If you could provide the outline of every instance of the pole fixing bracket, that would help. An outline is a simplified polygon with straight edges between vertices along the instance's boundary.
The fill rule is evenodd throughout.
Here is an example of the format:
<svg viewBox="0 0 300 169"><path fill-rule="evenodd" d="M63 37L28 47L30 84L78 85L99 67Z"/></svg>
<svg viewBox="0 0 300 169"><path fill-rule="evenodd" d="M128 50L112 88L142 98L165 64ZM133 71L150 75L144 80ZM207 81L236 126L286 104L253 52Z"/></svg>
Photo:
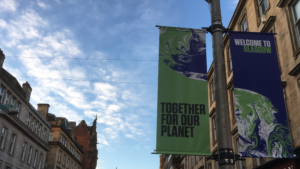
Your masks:
<svg viewBox="0 0 300 169"><path fill-rule="evenodd" d="M215 32L220 32L225 33L231 30L232 29L227 29L223 26L221 21L214 21L210 27L202 27L202 29L204 29L208 32L212 34Z"/></svg>
<svg viewBox="0 0 300 169"><path fill-rule="evenodd" d="M209 159L213 160L218 161L219 166L226 165L234 165L235 163L235 161L245 161L244 157L243 159L239 154L234 154L233 149L229 148L220 148L222 149L218 149L218 153L214 154L211 156L207 157L207 159Z"/></svg>

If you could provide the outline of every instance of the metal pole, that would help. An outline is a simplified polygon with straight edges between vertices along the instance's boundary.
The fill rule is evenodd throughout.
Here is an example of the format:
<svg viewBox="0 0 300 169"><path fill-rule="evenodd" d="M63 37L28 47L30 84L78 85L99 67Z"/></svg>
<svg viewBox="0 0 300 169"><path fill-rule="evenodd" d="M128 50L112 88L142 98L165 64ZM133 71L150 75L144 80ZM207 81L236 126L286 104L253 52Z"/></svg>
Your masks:
<svg viewBox="0 0 300 169"><path fill-rule="evenodd" d="M220 169L234 169L234 162L230 157L233 151L229 153L228 150L231 151L232 149L232 143L230 127L229 110L227 94L227 85L226 80L225 65L223 53L223 33L224 29L223 29L221 13L220 4L220 0L205 0L210 3L211 7L211 23L212 21L211 29L213 48L213 59L214 57L213 66L214 74L216 106L216 117L217 131L218 149L219 159L218 163Z"/></svg>

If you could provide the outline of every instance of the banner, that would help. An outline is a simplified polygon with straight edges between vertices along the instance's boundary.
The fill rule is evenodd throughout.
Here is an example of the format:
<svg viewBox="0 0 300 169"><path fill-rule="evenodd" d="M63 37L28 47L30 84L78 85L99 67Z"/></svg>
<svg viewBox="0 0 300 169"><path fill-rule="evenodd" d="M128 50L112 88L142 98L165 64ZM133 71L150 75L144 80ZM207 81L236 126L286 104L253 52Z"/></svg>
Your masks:
<svg viewBox="0 0 300 169"><path fill-rule="evenodd" d="M157 126L157 131L156 154L171 154L194 155L210 155L209 125L207 71L206 60L206 51L205 30L168 27L160 27L159 63L158 82Z"/></svg>
<svg viewBox="0 0 300 169"><path fill-rule="evenodd" d="M233 32L232 32L229 33L230 40L230 44L234 82L234 100L237 122L239 138L239 153L244 157L262 157L285 158L293 158L293 152L286 111L282 87L274 37L274 34L268 33Z"/></svg>

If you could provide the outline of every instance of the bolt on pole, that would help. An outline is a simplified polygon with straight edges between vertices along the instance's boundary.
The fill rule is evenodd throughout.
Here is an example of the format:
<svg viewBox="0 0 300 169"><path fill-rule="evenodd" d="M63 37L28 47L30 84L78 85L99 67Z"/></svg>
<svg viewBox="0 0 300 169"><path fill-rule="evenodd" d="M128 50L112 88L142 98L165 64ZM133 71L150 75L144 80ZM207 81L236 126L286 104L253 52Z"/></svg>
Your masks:
<svg viewBox="0 0 300 169"><path fill-rule="evenodd" d="M218 148L218 159L217 159L220 169L233 169L235 161L234 160L234 155L232 147L232 143L230 127L229 110L227 94L227 88L225 67L225 63L223 53L223 34L224 28L222 24L222 21L220 5L220 0L205 0L210 4L211 8L211 22L212 24L209 29L212 35L213 51L213 66L215 87L216 117L217 132Z"/></svg>

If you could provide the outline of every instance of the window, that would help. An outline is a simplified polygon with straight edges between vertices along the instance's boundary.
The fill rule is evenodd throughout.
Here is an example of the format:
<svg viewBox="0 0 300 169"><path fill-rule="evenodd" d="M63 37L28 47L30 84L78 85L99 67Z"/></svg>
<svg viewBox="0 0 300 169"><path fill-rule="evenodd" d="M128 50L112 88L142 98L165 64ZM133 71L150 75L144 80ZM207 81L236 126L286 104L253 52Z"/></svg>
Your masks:
<svg viewBox="0 0 300 169"><path fill-rule="evenodd" d="M262 14L263 16L268 7L268 0L258 0L259 12L261 18L262 16Z"/></svg>
<svg viewBox="0 0 300 169"><path fill-rule="evenodd" d="M71 162L71 169L73 169L73 162Z"/></svg>
<svg viewBox="0 0 300 169"><path fill-rule="evenodd" d="M239 160L237 166L238 169L245 169L245 161L243 161ZM235 140L236 154L239 152L239 147L238 149L239 145L239 139L238 138Z"/></svg>
<svg viewBox="0 0 300 169"><path fill-rule="evenodd" d="M13 96L10 101L10 109L14 108L16 100L15 96L14 98Z"/></svg>
<svg viewBox="0 0 300 169"><path fill-rule="evenodd" d="M60 141L66 148L66 144L67 142L66 137L62 134L61 137Z"/></svg>
<svg viewBox="0 0 300 169"><path fill-rule="evenodd" d="M241 31L245 32L248 31L247 23L247 19L245 15L240 25L240 27Z"/></svg>
<svg viewBox="0 0 300 169"><path fill-rule="evenodd" d="M64 154L63 158L62 165L65 165L65 161L66 157Z"/></svg>
<svg viewBox="0 0 300 169"><path fill-rule="evenodd" d="M34 120L32 120L30 129L33 131L34 130L35 118L32 119Z"/></svg>
<svg viewBox="0 0 300 169"><path fill-rule="evenodd" d="M211 164L212 163L208 164L208 169L213 169L211 168Z"/></svg>
<svg viewBox="0 0 300 169"><path fill-rule="evenodd" d="M30 127L30 123L32 115L29 113L27 122L27 126Z"/></svg>
<svg viewBox="0 0 300 169"><path fill-rule="evenodd" d="M300 0L296 0L292 7L293 17L294 29L295 27L297 41L298 43L298 47L300 47L300 20L299 22L300 16Z"/></svg>
<svg viewBox="0 0 300 169"><path fill-rule="evenodd" d="M265 163L264 158L255 158L256 164L256 166L259 166ZM244 169L244 168L243 167L243 169Z"/></svg>
<svg viewBox="0 0 300 169"><path fill-rule="evenodd" d="M45 137L47 130L45 127L42 135L42 140L45 141Z"/></svg>
<svg viewBox="0 0 300 169"><path fill-rule="evenodd" d="M69 147L69 149L72 154L74 153L74 148L72 144L70 142Z"/></svg>
<svg viewBox="0 0 300 169"><path fill-rule="evenodd" d="M232 61L231 54L230 45L227 49L228 53L227 51L228 57L227 56L228 60L227 63L228 71L228 76L232 70Z"/></svg>
<svg viewBox="0 0 300 169"><path fill-rule="evenodd" d="M67 159L66 168L69 168L69 161L70 163L69 159L70 158Z"/></svg>
<svg viewBox="0 0 300 169"><path fill-rule="evenodd" d="M211 131L213 131L212 136L213 134L213 142L216 142L217 140L217 133L216 120L216 116L215 114L212 118L212 126L213 130Z"/></svg>
<svg viewBox="0 0 300 169"><path fill-rule="evenodd" d="M42 124L40 124L38 130L38 134L37 134L40 138L41 136L41 132Z"/></svg>
<svg viewBox="0 0 300 169"><path fill-rule="evenodd" d="M38 154L38 150L36 150L35 153L33 163L33 167L36 167L37 158Z"/></svg>
<svg viewBox="0 0 300 169"><path fill-rule="evenodd" d="M57 161L60 162L61 158L61 150L60 152L59 150L58 155Z"/></svg>
<svg viewBox="0 0 300 169"><path fill-rule="evenodd" d="M38 169L41 169L42 166L43 154L40 154L39 164L38 165Z"/></svg>
<svg viewBox="0 0 300 169"><path fill-rule="evenodd" d="M0 103L3 103L1 101L2 101L4 93L4 88L5 87L1 86L0 87Z"/></svg>
<svg viewBox="0 0 300 169"><path fill-rule="evenodd" d="M17 111L18 112L20 112L21 104L19 101L16 101L16 103L14 107ZM19 113L14 116L18 117L19 115Z"/></svg>
<svg viewBox="0 0 300 169"><path fill-rule="evenodd" d="M52 130L49 134L49 139L47 140L52 141L53 141L53 132Z"/></svg>
<svg viewBox="0 0 300 169"><path fill-rule="evenodd" d="M39 122L37 121L35 125L34 133L37 134Z"/></svg>
<svg viewBox="0 0 300 169"><path fill-rule="evenodd" d="M9 91L7 91L5 96L4 103L4 104L8 105L6 104L9 104L9 100L10 96L11 95Z"/></svg>
<svg viewBox="0 0 300 169"><path fill-rule="evenodd" d="M24 161L25 160L25 156L27 145L27 144L25 141L22 146L21 160Z"/></svg>
<svg viewBox="0 0 300 169"><path fill-rule="evenodd" d="M215 161L216 169L219 169L218 161Z"/></svg>
<svg viewBox="0 0 300 169"><path fill-rule="evenodd" d="M80 162L80 154L77 150L76 153L76 157Z"/></svg>
<svg viewBox="0 0 300 169"><path fill-rule="evenodd" d="M11 154L13 154L15 143L16 139L16 135L17 134L13 133L11 139L9 147L9 151L7 151Z"/></svg>
<svg viewBox="0 0 300 169"><path fill-rule="evenodd" d="M215 92L214 87L214 81L212 80L210 84L210 91L211 103L215 102L214 101Z"/></svg>
<svg viewBox="0 0 300 169"><path fill-rule="evenodd" d="M31 160L33 148L34 147L30 147L30 148L27 161L28 164L31 164Z"/></svg>
<svg viewBox="0 0 300 169"><path fill-rule="evenodd" d="M235 121L236 119L235 107L234 100L234 88L231 88L229 92L231 93L229 93L230 97L230 103L232 118L232 120Z"/></svg>
<svg viewBox="0 0 300 169"><path fill-rule="evenodd" d="M6 138L7 129L8 128L4 127L2 129L0 141L0 148L3 149L4 147L5 138Z"/></svg>

